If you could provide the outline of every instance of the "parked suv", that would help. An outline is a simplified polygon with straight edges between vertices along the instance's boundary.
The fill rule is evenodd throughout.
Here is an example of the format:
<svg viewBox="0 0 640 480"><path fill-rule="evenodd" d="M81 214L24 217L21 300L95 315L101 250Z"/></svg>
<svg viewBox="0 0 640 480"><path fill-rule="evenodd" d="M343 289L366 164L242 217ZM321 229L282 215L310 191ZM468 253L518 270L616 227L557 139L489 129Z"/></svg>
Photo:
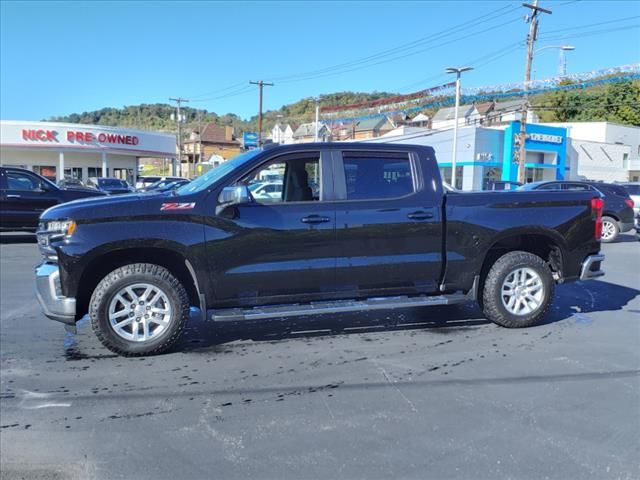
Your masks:
<svg viewBox="0 0 640 480"><path fill-rule="evenodd" d="M635 182L633 183L625 183L619 184L623 187L634 203L634 207L633 208L635 213L638 214L640 211L640 183Z"/></svg>
<svg viewBox="0 0 640 480"><path fill-rule="evenodd" d="M33 231L37 229L39 217L48 207L78 199L96 196L104 196L104 193L96 190L88 189L61 188L49 180L35 173L25 169L16 167L0 167L0 231Z"/></svg>
<svg viewBox="0 0 640 480"><path fill-rule="evenodd" d="M518 188L518 190L565 191L586 191L598 193L604 201L604 206L602 222L602 242L607 243L614 242L618 237L619 233L629 231L634 228L634 213L633 209L634 203L625 189L621 185L598 182L578 181L544 181L538 182L530 183Z"/></svg>
<svg viewBox="0 0 640 480"><path fill-rule="evenodd" d="M110 197L54 207L42 215L38 239L44 262L36 269L36 291L45 315L74 329L76 321L88 313L95 334L108 349L123 355L146 355L168 351L181 335L194 306L211 322L258 320L282 317L450 304L478 300L487 318L504 327L525 327L537 324L545 315L554 296L554 284L602 276L599 235L603 200L592 191L448 193L444 190L433 148L423 146L355 143L319 143L252 150L226 162L172 192ZM268 200L255 198L248 187L275 168L283 172L281 194Z"/></svg>

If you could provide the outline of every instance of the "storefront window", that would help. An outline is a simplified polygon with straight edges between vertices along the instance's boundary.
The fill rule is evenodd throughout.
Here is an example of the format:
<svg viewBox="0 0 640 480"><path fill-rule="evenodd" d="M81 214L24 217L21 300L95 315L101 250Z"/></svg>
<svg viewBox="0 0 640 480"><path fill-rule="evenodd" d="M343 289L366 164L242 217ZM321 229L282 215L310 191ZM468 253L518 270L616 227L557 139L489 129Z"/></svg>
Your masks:
<svg viewBox="0 0 640 480"><path fill-rule="evenodd" d="M540 181L544 180L544 169L540 168L526 168L525 172L526 182L527 183L537 182Z"/></svg>
<svg viewBox="0 0 640 480"><path fill-rule="evenodd" d="M89 178L94 177L102 177L102 168L98 167L88 167L88 176ZM108 178L108 168L107 171L106 175Z"/></svg>
<svg viewBox="0 0 640 480"><path fill-rule="evenodd" d="M83 176L82 175L82 168L78 167L74 167L70 168L65 168L64 171L64 177L67 178L71 178L75 179L82 180Z"/></svg>
<svg viewBox="0 0 640 480"><path fill-rule="evenodd" d="M121 179L126 181L130 183L133 183L133 171L132 169L122 168L113 168L113 177Z"/></svg>
<svg viewBox="0 0 640 480"><path fill-rule="evenodd" d="M33 169L34 172L52 181L52 182L56 182L57 177L56 173L57 169L56 166L34 166Z"/></svg>
<svg viewBox="0 0 640 480"><path fill-rule="evenodd" d="M483 190L491 189L490 186L493 182L501 180L502 169L498 167L483 167Z"/></svg>
<svg viewBox="0 0 640 480"><path fill-rule="evenodd" d="M452 180L452 167L440 167L441 176L444 182L452 186L451 182ZM463 167L456 167L456 185L453 187L461 191L463 182Z"/></svg>

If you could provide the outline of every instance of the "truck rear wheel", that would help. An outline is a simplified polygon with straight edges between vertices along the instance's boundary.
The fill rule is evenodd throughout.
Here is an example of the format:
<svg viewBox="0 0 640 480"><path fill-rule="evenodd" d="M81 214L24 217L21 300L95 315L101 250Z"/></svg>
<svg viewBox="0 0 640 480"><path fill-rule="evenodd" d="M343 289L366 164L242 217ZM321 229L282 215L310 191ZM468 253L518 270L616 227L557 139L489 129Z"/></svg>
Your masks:
<svg viewBox="0 0 640 480"><path fill-rule="evenodd" d="M180 337L189 318L189 300L185 288L173 274L163 267L153 264L137 263L123 266L113 271L101 280L92 295L89 308L89 314L94 332L105 347L118 354L126 356L136 356L160 354L170 349Z"/></svg>
<svg viewBox="0 0 640 480"><path fill-rule="evenodd" d="M487 276L482 294L482 306L485 316L490 320L504 327L515 328L532 326L538 323L546 313L552 301L554 289L554 281L550 270L543 259L531 253L522 251L512 251L499 258L491 268Z"/></svg>

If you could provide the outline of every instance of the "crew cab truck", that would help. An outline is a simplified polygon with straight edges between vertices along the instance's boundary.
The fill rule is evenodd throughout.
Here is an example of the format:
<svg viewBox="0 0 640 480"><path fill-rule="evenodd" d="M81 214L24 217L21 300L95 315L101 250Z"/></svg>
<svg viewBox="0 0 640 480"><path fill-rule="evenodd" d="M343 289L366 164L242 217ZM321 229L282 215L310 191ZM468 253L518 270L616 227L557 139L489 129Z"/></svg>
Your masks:
<svg viewBox="0 0 640 480"><path fill-rule="evenodd" d="M556 283L602 276L600 242L602 199L585 191L445 193L432 147L355 143L325 143L282 146L248 151L174 191L84 200L53 207L42 214L37 238L44 260L36 269L36 293L46 316L73 327L88 312L93 330L106 347L119 354L132 356L162 353L171 348L182 333L193 305L211 322L238 321L352 311L449 304L477 300L487 318L504 327L528 327L541 321L551 302ZM268 169L283 172L282 197L263 202L252 197L249 187Z"/></svg>

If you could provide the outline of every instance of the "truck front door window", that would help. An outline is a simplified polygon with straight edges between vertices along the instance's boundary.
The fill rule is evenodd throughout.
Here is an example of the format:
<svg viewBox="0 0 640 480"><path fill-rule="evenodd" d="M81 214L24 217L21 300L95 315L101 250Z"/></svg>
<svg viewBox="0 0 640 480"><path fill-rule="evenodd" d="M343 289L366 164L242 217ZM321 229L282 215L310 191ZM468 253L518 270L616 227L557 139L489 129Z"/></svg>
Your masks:
<svg viewBox="0 0 640 480"><path fill-rule="evenodd" d="M250 174L243 182L247 184L254 200L258 203L310 202L320 200L320 163L318 154L307 158L299 158L270 162Z"/></svg>

